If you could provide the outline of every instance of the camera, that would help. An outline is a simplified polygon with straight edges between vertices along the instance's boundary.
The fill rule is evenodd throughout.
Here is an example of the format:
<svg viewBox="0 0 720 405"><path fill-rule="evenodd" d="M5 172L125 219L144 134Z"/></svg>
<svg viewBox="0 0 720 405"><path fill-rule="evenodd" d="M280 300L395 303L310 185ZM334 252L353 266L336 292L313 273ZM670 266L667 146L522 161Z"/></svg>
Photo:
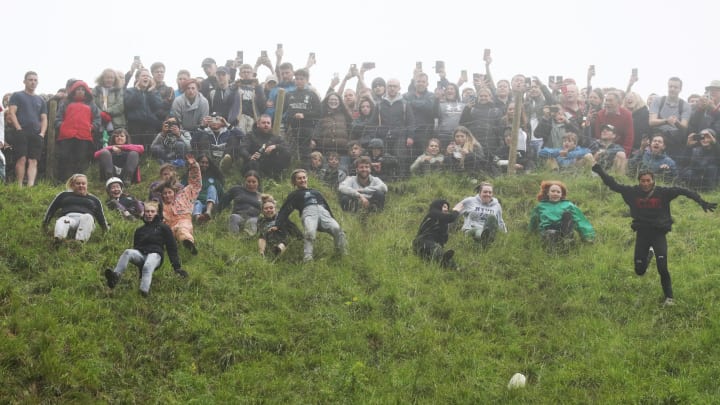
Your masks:
<svg viewBox="0 0 720 405"><path fill-rule="evenodd" d="M362 64L362 68L365 70L374 69L376 65L375 66L375 62L365 62Z"/></svg>
<svg viewBox="0 0 720 405"><path fill-rule="evenodd" d="M701 133L696 133L693 135L693 139L698 142L702 141L704 137L705 136Z"/></svg>
<svg viewBox="0 0 720 405"><path fill-rule="evenodd" d="M550 106L549 109L551 113L558 113L560 111L559 107L555 106Z"/></svg>

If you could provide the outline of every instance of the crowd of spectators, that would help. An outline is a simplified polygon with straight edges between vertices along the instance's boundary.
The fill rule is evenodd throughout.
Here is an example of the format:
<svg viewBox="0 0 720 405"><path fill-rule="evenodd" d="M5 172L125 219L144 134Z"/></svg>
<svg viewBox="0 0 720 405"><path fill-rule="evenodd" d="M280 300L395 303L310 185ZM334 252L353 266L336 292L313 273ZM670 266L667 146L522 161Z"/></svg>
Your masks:
<svg viewBox="0 0 720 405"><path fill-rule="evenodd" d="M367 87L366 76L375 63L352 64L345 75L334 74L326 88L322 78L312 82L310 72L316 62L313 53L301 69L283 60L283 47L277 47L275 64L265 52L253 65L243 62L241 54L219 66L211 56L200 62L206 77L191 77L186 69L177 71L175 89L165 80L166 66L158 61L147 67L136 57L126 73L108 67L99 73L93 89L83 80L71 79L53 97L36 95L39 74L30 70L24 77L24 89L3 97L2 176L23 185L34 185L47 153L53 153L55 183L63 182L71 173L85 173L94 160L98 160L100 181L118 176L125 184L141 182L138 161L146 158L183 167L185 153L205 154L227 174L234 170L240 175L252 169L264 177L278 177L295 160L298 166L321 175L333 188L355 172L354 160L363 154L370 158L371 174L388 181L441 169L493 176L504 172L511 160L517 172L540 170L583 170L598 162L607 170L631 175L648 168L667 181L677 181L694 188L709 189L717 187L720 156L715 136L720 128L720 81L712 80L703 93L681 98L682 80L673 76L667 82L667 95L640 96L631 90L638 77L634 70L625 88L593 88L594 66L589 67L584 87L576 79L551 76L546 82L535 76L514 75L510 80L492 78L490 52L484 54L485 71L468 76L465 70L454 84L447 77L444 63L438 62L433 70L438 82L431 86L430 75L417 63L404 87L399 78L374 77ZM54 135L51 149L46 136L51 131ZM283 107L277 105L283 89Z"/></svg>

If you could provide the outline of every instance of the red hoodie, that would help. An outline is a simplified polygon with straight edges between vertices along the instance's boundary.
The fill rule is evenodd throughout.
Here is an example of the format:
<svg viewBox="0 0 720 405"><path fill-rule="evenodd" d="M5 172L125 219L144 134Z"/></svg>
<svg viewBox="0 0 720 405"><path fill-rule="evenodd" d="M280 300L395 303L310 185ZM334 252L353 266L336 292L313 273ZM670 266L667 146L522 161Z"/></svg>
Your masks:
<svg viewBox="0 0 720 405"><path fill-rule="evenodd" d="M87 84L82 81L78 81L73 84L68 92L68 99L65 106L64 111L61 111L62 119L59 130L58 140L62 140L75 138L80 140L93 141L92 131L94 126L95 114L99 120L98 112L92 101L92 93ZM80 87L83 87L86 95L79 100L73 100L75 90Z"/></svg>

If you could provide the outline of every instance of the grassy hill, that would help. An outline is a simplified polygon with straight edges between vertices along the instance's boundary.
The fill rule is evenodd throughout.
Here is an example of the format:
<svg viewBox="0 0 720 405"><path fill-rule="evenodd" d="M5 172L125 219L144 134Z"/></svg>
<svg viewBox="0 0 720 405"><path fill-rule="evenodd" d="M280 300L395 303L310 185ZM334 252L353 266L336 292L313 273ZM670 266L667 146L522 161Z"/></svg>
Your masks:
<svg viewBox="0 0 720 405"><path fill-rule="evenodd" d="M293 242L288 253L274 263L259 258L255 241L227 234L227 211L196 231L200 255L181 254L189 279L175 277L167 262L156 272L149 298L139 296L137 273L132 265L114 291L107 288L101 270L113 266L121 252L132 244L132 234L138 223L125 222L111 212L111 230L105 234L98 229L87 245L69 243L56 250L39 225L48 203L61 188L43 184L30 190L3 186L0 208L0 403L625 403L714 403L720 394L720 350L717 344L720 327L717 214L705 214L694 202L681 198L672 203L676 229L668 235L676 306L664 307L654 260L644 278L635 276L632 265L633 240L628 211L621 199L588 174L565 176L570 199L579 204L599 233L595 244L582 244L567 254L546 253L536 236L525 231L541 180L554 176L547 174L495 179L495 191L503 205L510 232L483 251L456 231L447 246L457 251L458 271L447 271L417 259L408 247L431 200L442 196L454 203L472 194L473 179L452 175L423 177L392 185L386 211L363 221L332 206L350 241L350 256L335 258L330 235L320 234L314 263L301 263L302 242ZM506 384L515 371L529 376L527 388L509 391ZM266 184L264 189L281 200L290 191L289 182ZM130 188L133 195L145 197L147 182ZM91 192L104 198L103 189L91 175ZM153 164L143 172L149 180L158 170ZM711 201L720 201L718 192L704 196Z"/></svg>

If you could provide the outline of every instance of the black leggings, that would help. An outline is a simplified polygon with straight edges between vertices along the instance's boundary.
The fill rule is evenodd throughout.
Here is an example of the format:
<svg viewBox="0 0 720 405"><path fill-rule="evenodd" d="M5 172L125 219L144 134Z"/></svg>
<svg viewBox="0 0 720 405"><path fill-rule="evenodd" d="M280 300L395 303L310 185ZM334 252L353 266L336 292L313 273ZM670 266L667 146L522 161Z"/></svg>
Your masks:
<svg viewBox="0 0 720 405"><path fill-rule="evenodd" d="M671 279L668 268L667 255L667 247L666 232L656 229L642 229L637 231L634 257L635 269L635 273L641 276L645 274L648 266L648 253L651 246L654 250L657 269L660 277L662 288L666 298L673 298Z"/></svg>

